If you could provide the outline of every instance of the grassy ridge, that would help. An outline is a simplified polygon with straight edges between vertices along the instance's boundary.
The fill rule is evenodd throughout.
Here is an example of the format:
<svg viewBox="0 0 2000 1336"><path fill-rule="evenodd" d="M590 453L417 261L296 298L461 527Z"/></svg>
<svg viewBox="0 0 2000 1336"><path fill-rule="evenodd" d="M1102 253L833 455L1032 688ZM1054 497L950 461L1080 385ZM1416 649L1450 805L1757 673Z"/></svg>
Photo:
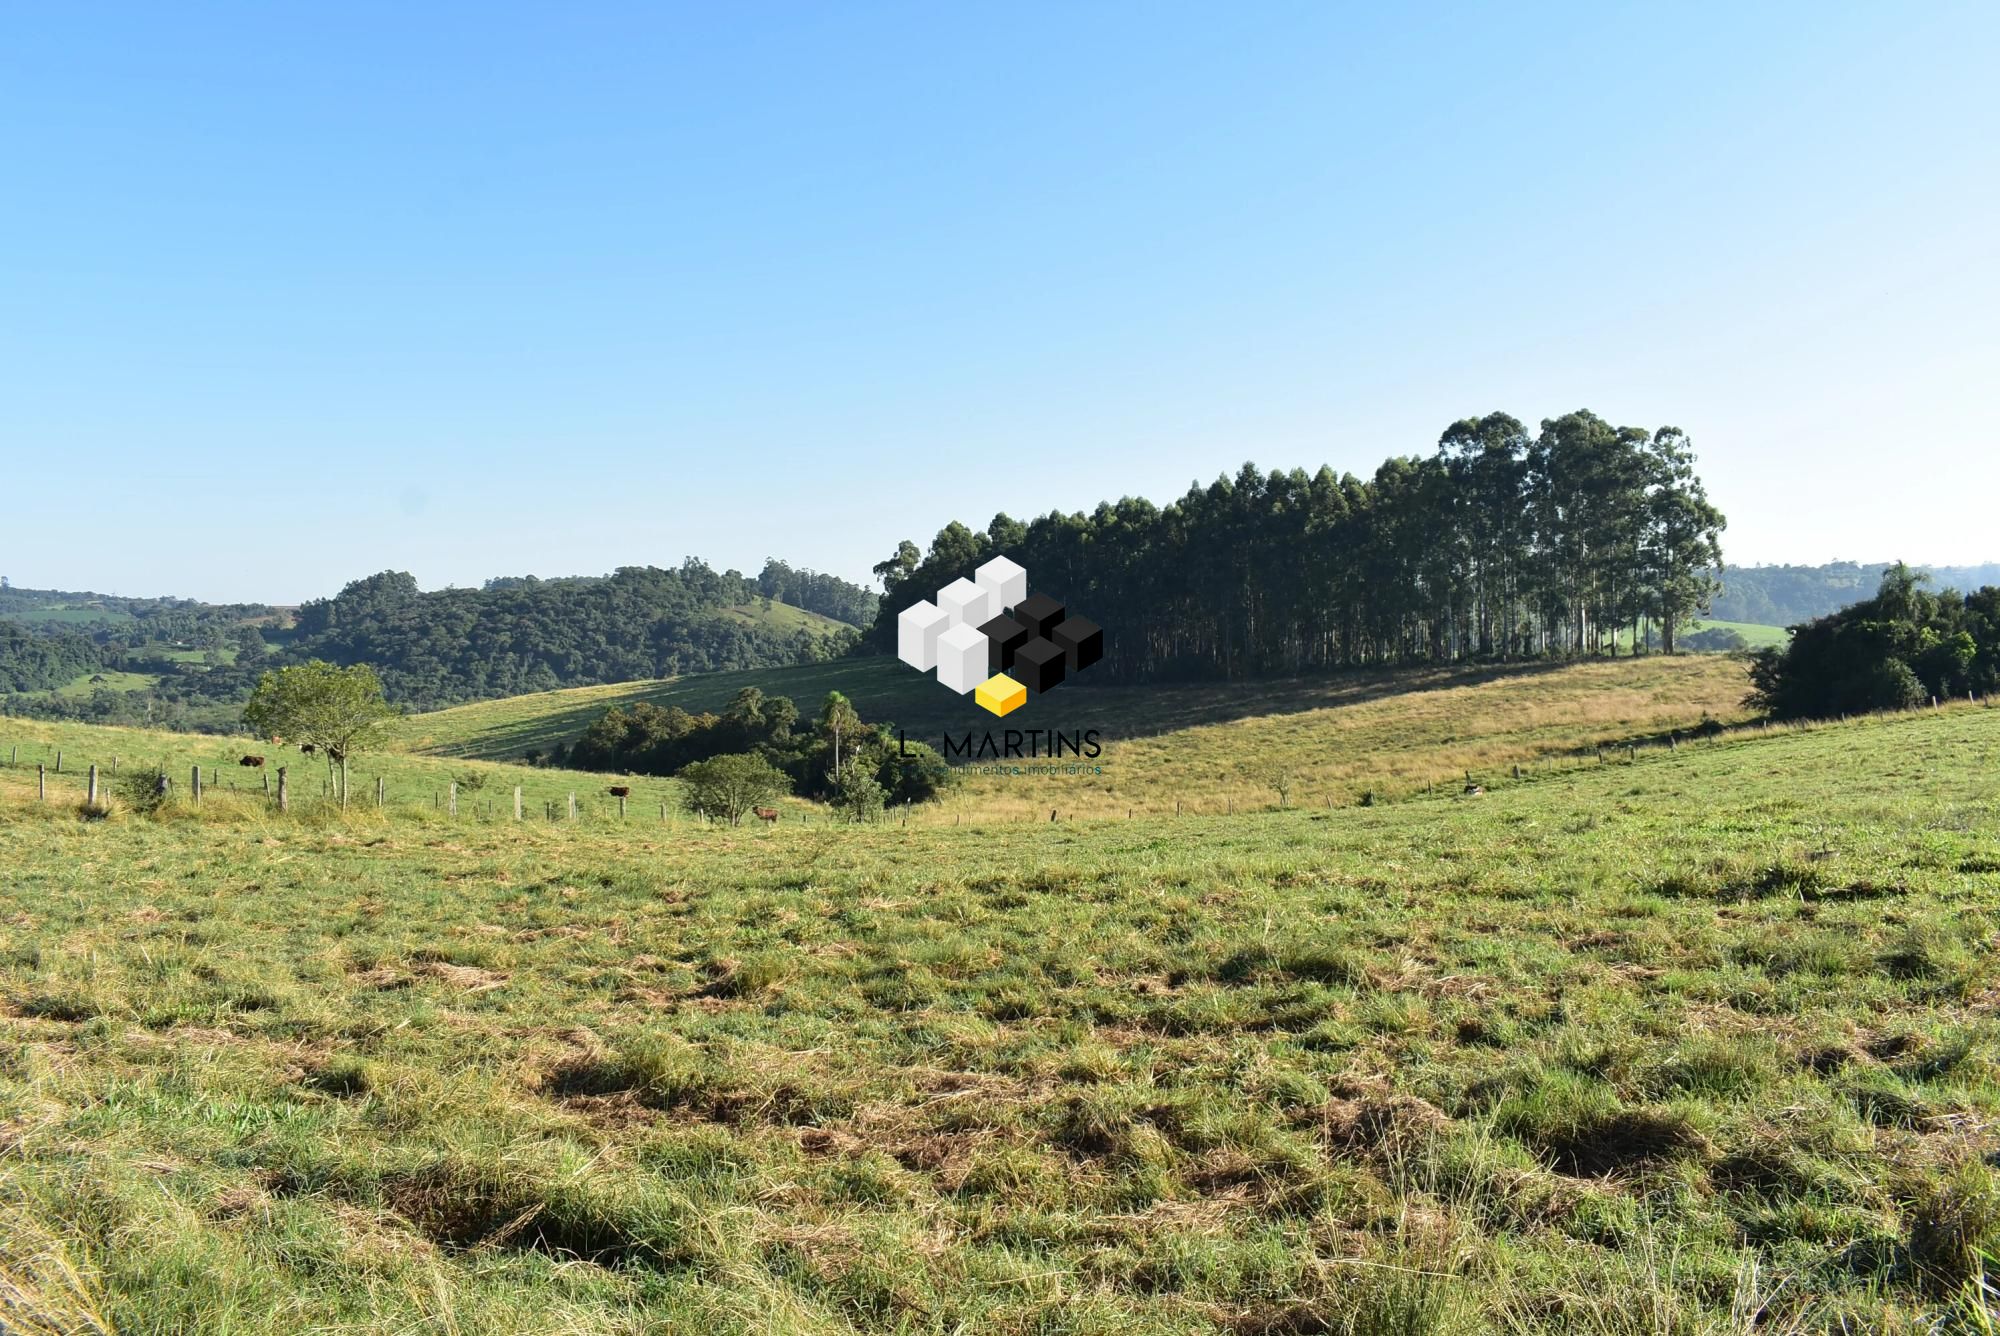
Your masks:
<svg viewBox="0 0 2000 1336"><path fill-rule="evenodd" d="M1963 707L1840 727L1709 741L1461 796L1361 809L1028 826L716 831L452 824L430 815L274 818L243 809L92 823L0 793L0 1272L51 1328L99 1313L125 1333L230 1330L1135 1332L1928 1330L1957 1310L2000 1221L1988 1128L2000 1113L1991 943L2000 884L2000 710Z"/></svg>
<svg viewBox="0 0 2000 1336"><path fill-rule="evenodd" d="M1103 773L1041 782L1027 777L972 775L937 819L1017 819L1051 805L1078 816L1295 805L1347 805L1372 792L1402 794L1473 771L1486 778L1504 767L1539 764L1591 746L1745 718L1746 669L1722 656L1682 656L1544 666L1357 674L1227 685L1103 686L1081 679L1001 721L890 659L864 658L798 668L730 673L560 691L464 706L409 718L403 725L405 744L425 752L510 758L574 738L607 708L644 701L696 711L721 709L744 685L791 697L808 711L834 688L852 697L866 719L894 721L914 739L937 742L938 734L1024 728L1099 729L1104 742Z"/></svg>

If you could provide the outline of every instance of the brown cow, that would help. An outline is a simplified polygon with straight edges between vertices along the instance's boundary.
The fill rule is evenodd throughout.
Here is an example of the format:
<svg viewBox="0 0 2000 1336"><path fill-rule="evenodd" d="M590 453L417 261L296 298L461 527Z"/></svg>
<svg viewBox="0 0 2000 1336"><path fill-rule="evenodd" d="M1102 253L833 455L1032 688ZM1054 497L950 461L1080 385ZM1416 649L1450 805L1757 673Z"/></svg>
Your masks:
<svg viewBox="0 0 2000 1336"><path fill-rule="evenodd" d="M753 814L765 822L776 823L779 818L779 812L777 808L761 807L753 808Z"/></svg>
<svg viewBox="0 0 2000 1336"><path fill-rule="evenodd" d="M610 786L607 790L611 797L624 798L630 796L631 790L628 786L620 785Z"/></svg>
<svg viewBox="0 0 2000 1336"><path fill-rule="evenodd" d="M240 767L261 768L265 765L265 757L261 755L244 755L239 762Z"/></svg>

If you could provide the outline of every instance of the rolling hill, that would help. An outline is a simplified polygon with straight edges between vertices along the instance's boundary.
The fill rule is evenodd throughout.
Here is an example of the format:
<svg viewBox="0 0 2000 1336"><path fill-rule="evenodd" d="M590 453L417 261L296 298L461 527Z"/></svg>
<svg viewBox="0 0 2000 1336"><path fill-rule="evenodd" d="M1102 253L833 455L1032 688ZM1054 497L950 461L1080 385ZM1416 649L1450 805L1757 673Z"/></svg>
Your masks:
<svg viewBox="0 0 2000 1336"><path fill-rule="evenodd" d="M1075 814L1173 810L1177 806L1346 805L1376 791L1399 794L1475 771L1547 763L1591 748L1746 718L1747 671L1735 659L1705 655L1491 669L1429 669L1392 673L1355 673L1230 685L1125 686L1092 684L1086 676L1001 721L892 659L881 657L541 693L412 716L401 723L403 745L419 753L515 760L573 739L608 707L643 702L695 711L720 710L746 685L791 698L808 715L831 689L846 693L867 721L898 724L911 739L937 744L939 734L1023 729L1100 730L1103 774L1062 777L1060 806ZM1018 776L973 774L945 805L951 820L1022 815L1047 805L1034 785Z"/></svg>

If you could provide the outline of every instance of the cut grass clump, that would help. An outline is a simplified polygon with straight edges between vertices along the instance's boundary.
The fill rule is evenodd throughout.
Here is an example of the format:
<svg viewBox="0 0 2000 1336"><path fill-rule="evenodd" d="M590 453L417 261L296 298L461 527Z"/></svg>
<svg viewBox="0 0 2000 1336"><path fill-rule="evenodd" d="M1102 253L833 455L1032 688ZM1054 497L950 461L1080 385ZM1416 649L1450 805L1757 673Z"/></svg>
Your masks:
<svg viewBox="0 0 2000 1336"><path fill-rule="evenodd" d="M1676 1108L1624 1106L1604 1084L1569 1072L1553 1072L1531 1088L1502 1100L1493 1117L1496 1129L1523 1142L1560 1172L1581 1177L1597 1177L1660 1166L1677 1159L1707 1159L1711 1149L1708 1139L1684 1112Z"/></svg>
<svg viewBox="0 0 2000 1336"><path fill-rule="evenodd" d="M646 1030L622 1038L610 1053L583 1056L557 1067L547 1085L557 1095L600 1095L629 1092L648 1107L664 1109L712 1102L719 1094L716 1069L705 1052L678 1035L659 1030Z"/></svg>
<svg viewBox="0 0 2000 1336"><path fill-rule="evenodd" d="M1930 1293L1941 1298L1952 1297L1985 1280L1988 1261L2000 1252L2000 1186L1996 1186L1992 1172L1982 1163L1970 1159L1917 1179L1903 1203L1909 1259Z"/></svg>

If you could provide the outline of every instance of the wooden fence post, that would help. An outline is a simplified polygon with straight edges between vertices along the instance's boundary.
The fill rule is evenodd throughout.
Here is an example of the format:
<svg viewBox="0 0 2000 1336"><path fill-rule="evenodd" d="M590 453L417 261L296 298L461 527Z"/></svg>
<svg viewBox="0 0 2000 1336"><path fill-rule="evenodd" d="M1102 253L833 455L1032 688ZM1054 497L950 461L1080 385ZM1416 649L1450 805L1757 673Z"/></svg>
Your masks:
<svg viewBox="0 0 2000 1336"><path fill-rule="evenodd" d="M55 773L61 774L63 767L63 752L58 748L55 753Z"/></svg>
<svg viewBox="0 0 2000 1336"><path fill-rule="evenodd" d="M385 806L385 781L383 777L377 776L375 786L375 806L379 810Z"/></svg>
<svg viewBox="0 0 2000 1336"><path fill-rule="evenodd" d="M260 777L263 793L268 797L270 793L270 779L269 772L260 769Z"/></svg>
<svg viewBox="0 0 2000 1336"><path fill-rule="evenodd" d="M43 764L37 763L38 801L46 801L46 771Z"/></svg>
<svg viewBox="0 0 2000 1336"><path fill-rule="evenodd" d="M522 818L522 788L517 785L513 791L513 814L515 822L520 822Z"/></svg>
<svg viewBox="0 0 2000 1336"><path fill-rule="evenodd" d="M98 767L94 764L89 767L87 794L87 805L93 809L98 805L99 797Z"/></svg>
<svg viewBox="0 0 2000 1336"><path fill-rule="evenodd" d="M625 795L621 794L618 797L618 811L621 822L626 818L626 806L627 800Z"/></svg>
<svg viewBox="0 0 2000 1336"><path fill-rule="evenodd" d="M458 786L455 780L448 783L448 815L454 819L458 814Z"/></svg>
<svg viewBox="0 0 2000 1336"><path fill-rule="evenodd" d="M279 766L277 772L278 777L277 794L277 800L278 810L282 813L288 811L288 788L287 767Z"/></svg>
<svg viewBox="0 0 2000 1336"><path fill-rule="evenodd" d="M119 766L119 757L114 754L111 761L111 774L115 776L118 772Z"/></svg>
<svg viewBox="0 0 2000 1336"><path fill-rule="evenodd" d="M191 768L191 800L197 807L201 803L203 788L201 767L197 764Z"/></svg>
<svg viewBox="0 0 2000 1336"><path fill-rule="evenodd" d="M568 817L569 821L574 822L577 817L577 808L576 797L573 791L568 794Z"/></svg>
<svg viewBox="0 0 2000 1336"><path fill-rule="evenodd" d="M667 811L667 806L664 802L660 804L660 818L663 825L667 823L668 818Z"/></svg>

